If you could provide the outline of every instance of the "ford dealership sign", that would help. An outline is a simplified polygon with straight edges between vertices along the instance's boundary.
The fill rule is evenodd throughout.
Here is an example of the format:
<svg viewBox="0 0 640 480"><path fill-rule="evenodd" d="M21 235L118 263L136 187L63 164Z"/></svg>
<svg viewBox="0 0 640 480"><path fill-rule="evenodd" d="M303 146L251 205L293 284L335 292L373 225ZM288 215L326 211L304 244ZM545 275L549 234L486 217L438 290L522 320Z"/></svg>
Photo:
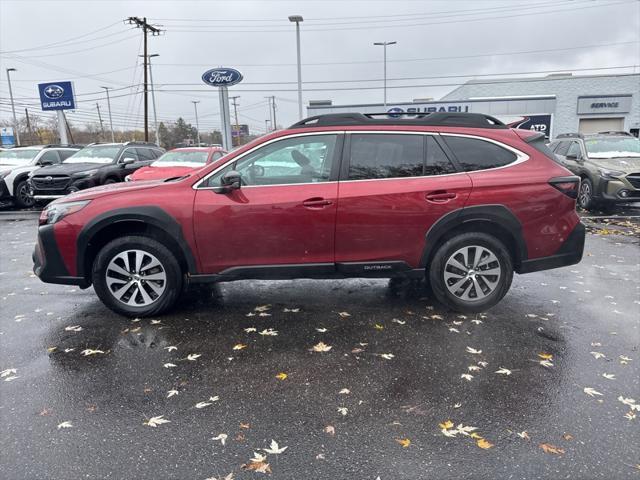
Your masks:
<svg viewBox="0 0 640 480"><path fill-rule="evenodd" d="M220 87L228 87L239 83L242 81L243 77L239 71L232 68L216 68L206 71L202 76L203 82L211 86Z"/></svg>

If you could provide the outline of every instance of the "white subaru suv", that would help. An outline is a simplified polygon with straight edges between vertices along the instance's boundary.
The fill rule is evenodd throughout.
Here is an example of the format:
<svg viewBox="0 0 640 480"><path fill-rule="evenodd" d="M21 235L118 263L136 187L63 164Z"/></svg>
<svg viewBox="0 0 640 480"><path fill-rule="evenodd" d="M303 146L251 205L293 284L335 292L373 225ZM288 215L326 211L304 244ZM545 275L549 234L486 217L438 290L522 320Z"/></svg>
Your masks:
<svg viewBox="0 0 640 480"><path fill-rule="evenodd" d="M37 145L39 146L18 147L0 151L0 202L13 201L16 206L26 208L33 206L35 201L28 191L27 180L29 173L43 166L57 164L69 157L81 149L82 145Z"/></svg>

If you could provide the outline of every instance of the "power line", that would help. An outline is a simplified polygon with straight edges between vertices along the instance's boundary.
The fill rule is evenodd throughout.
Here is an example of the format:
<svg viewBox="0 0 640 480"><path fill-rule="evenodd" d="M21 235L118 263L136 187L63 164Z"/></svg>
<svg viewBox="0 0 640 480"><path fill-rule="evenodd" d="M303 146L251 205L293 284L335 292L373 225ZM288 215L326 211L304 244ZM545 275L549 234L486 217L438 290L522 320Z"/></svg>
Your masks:
<svg viewBox="0 0 640 480"><path fill-rule="evenodd" d="M137 33L136 35L131 35L118 40L112 40L106 43L85 48L77 50L64 52L58 52L50 53L42 55L29 55L21 56L21 58L49 58L54 55L57 57L62 56L91 51L101 48L111 46L137 37ZM126 33L125 31L120 33Z"/></svg>

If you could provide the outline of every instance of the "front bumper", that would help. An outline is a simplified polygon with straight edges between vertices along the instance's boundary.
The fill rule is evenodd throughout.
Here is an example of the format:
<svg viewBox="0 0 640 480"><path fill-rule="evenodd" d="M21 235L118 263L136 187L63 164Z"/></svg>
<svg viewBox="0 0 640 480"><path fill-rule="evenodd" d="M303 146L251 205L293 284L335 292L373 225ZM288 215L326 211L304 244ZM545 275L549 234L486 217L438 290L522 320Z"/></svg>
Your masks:
<svg viewBox="0 0 640 480"><path fill-rule="evenodd" d="M12 198L10 194L9 193L6 183L4 179L0 179L0 201L7 200L11 199Z"/></svg>
<svg viewBox="0 0 640 480"><path fill-rule="evenodd" d="M610 202L631 202L640 200L640 189L637 189L626 180L618 179L608 179L600 178L598 184L596 191L596 198Z"/></svg>
<svg viewBox="0 0 640 480"><path fill-rule="evenodd" d="M580 262L583 255L586 232L585 226L581 223L578 223L557 252L551 256L522 261L519 268L517 269L517 273L528 273L562 267L576 264Z"/></svg>
<svg viewBox="0 0 640 480"><path fill-rule="evenodd" d="M76 285L86 289L90 284L85 278L70 276L59 252L54 233L54 225L44 225L39 227L37 243L32 257L34 265L33 271L43 282L50 283L70 285Z"/></svg>

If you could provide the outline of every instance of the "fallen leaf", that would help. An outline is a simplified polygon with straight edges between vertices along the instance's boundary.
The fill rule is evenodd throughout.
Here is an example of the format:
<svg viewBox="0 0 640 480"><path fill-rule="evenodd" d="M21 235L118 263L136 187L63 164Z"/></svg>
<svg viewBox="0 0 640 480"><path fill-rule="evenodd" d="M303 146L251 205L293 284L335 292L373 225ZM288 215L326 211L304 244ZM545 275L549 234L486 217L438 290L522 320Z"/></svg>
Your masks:
<svg viewBox="0 0 640 480"><path fill-rule="evenodd" d="M349 389L345 388L342 389L337 393L342 394L349 394L351 393Z"/></svg>
<svg viewBox="0 0 640 480"><path fill-rule="evenodd" d="M512 371L501 366L499 370L494 373L498 374L511 375Z"/></svg>
<svg viewBox="0 0 640 480"><path fill-rule="evenodd" d="M65 421L57 425L57 429L70 428L74 427L70 421Z"/></svg>
<svg viewBox="0 0 640 480"><path fill-rule="evenodd" d="M400 325L405 325L406 323L406 321L402 321L398 319L394 319L396 318L392 319L392 323L393 322Z"/></svg>
<svg viewBox="0 0 640 480"><path fill-rule="evenodd" d="M479 366L475 365L471 365L466 368L470 371L479 371L481 368Z"/></svg>
<svg viewBox="0 0 640 480"><path fill-rule="evenodd" d="M0 377L4 377L17 373L17 369L13 368L8 368L10 369L6 369L1 372L0 373Z"/></svg>
<svg viewBox="0 0 640 480"><path fill-rule="evenodd" d="M162 366L165 368L173 368L178 366L172 363L166 363Z"/></svg>
<svg viewBox="0 0 640 480"><path fill-rule="evenodd" d="M234 345L233 350L241 350L247 347L247 345L245 344L240 344L242 343Z"/></svg>
<svg viewBox="0 0 640 480"><path fill-rule="evenodd" d="M319 352L327 352L331 350L332 346L327 345L323 342L320 342L314 346L310 351Z"/></svg>
<svg viewBox="0 0 640 480"><path fill-rule="evenodd" d="M338 312L338 315L343 318L350 317L351 315L347 312Z"/></svg>
<svg viewBox="0 0 640 480"><path fill-rule="evenodd" d="M383 330L384 328L384 326L377 323L374 326L375 329L379 330Z"/></svg>
<svg viewBox="0 0 640 480"><path fill-rule="evenodd" d="M316 332L317 331L321 333L323 333L327 332L327 328L316 328Z"/></svg>
<svg viewBox="0 0 640 480"><path fill-rule="evenodd" d="M101 350L87 349L86 349L81 352L81 354L84 356L88 356L98 354L104 354L105 352Z"/></svg>
<svg viewBox="0 0 640 480"><path fill-rule="evenodd" d="M245 328L244 330L246 333L250 333L257 332L257 329L254 327L247 327L249 328Z"/></svg>
<svg viewBox="0 0 640 480"><path fill-rule="evenodd" d="M615 374L613 374L603 373L602 376L607 379L611 380L615 380Z"/></svg>
<svg viewBox="0 0 640 480"><path fill-rule="evenodd" d="M439 424L439 428L444 429L450 429L454 427L454 423L450 420L446 420L445 422Z"/></svg>
<svg viewBox="0 0 640 480"><path fill-rule="evenodd" d="M604 395L591 387L585 387L583 390L586 394L593 397L597 395L597 396L601 396Z"/></svg>
<svg viewBox="0 0 640 480"><path fill-rule="evenodd" d="M529 435L528 435L527 431L523 431L516 434L521 438L528 440L530 439Z"/></svg>
<svg viewBox="0 0 640 480"><path fill-rule="evenodd" d="M471 347L467 346L466 349L467 352L473 354L481 354L482 352L482 350L477 350Z"/></svg>
<svg viewBox="0 0 640 480"><path fill-rule="evenodd" d="M562 436L563 439L567 441L569 441L573 439L573 435L572 435L568 433L564 433Z"/></svg>
<svg viewBox="0 0 640 480"><path fill-rule="evenodd" d="M348 408L344 407L340 407L336 410L344 416L346 416L348 412Z"/></svg>
<svg viewBox="0 0 640 480"><path fill-rule="evenodd" d="M493 447L495 445L483 438L476 440L476 442L477 446L482 449L489 449Z"/></svg>
<svg viewBox="0 0 640 480"><path fill-rule="evenodd" d="M164 349L170 352L174 350L177 350L177 346L167 346L169 347L164 347Z"/></svg>
<svg viewBox="0 0 640 480"><path fill-rule="evenodd" d="M169 392L168 390L167 398L169 398L175 395L178 395L179 393L179 391L175 390L170 390Z"/></svg>
<svg viewBox="0 0 640 480"><path fill-rule="evenodd" d="M283 372L276 374L276 378L280 380L286 380L288 376L288 374Z"/></svg>
<svg viewBox="0 0 640 480"><path fill-rule="evenodd" d="M287 446L280 448L278 444L275 440L272 439L270 446L268 449L263 449L266 453L271 454L279 454L283 452L288 448Z"/></svg>
<svg viewBox="0 0 640 480"><path fill-rule="evenodd" d="M543 443L538 446L546 453L551 454L561 455L565 453L565 450L563 449L547 443Z"/></svg>
<svg viewBox="0 0 640 480"><path fill-rule="evenodd" d="M335 434L335 427L329 425L324 428L324 432L332 436L336 435Z"/></svg>
<svg viewBox="0 0 640 480"><path fill-rule="evenodd" d="M605 358L605 355L603 353L599 352L591 351L593 352L589 352L596 358L594 359Z"/></svg>
<svg viewBox="0 0 640 480"><path fill-rule="evenodd" d="M262 312L268 311L271 307L270 303L266 305L263 305L255 307L253 311Z"/></svg>
<svg viewBox="0 0 640 480"><path fill-rule="evenodd" d="M143 424L150 427L154 427L154 428L161 424L170 423L170 421L164 418L163 419L164 415L160 415L162 416L158 416L150 418L149 420L144 422Z"/></svg>
<svg viewBox="0 0 640 480"><path fill-rule="evenodd" d="M73 325L75 326L69 326L65 327L65 331L69 331L78 332L82 331L84 329L82 327L78 325Z"/></svg>
<svg viewBox="0 0 640 480"><path fill-rule="evenodd" d="M552 354L541 352L542 353L538 353L538 357L544 360L552 360L553 356Z"/></svg>
<svg viewBox="0 0 640 480"><path fill-rule="evenodd" d="M285 308L284 307L283 312L288 313L298 313L300 310L300 308L294 308L288 309L290 308Z"/></svg>
<svg viewBox="0 0 640 480"><path fill-rule="evenodd" d="M200 354L192 353L187 356L187 360L191 361L195 361L197 359L202 355Z"/></svg>
<svg viewBox="0 0 640 480"><path fill-rule="evenodd" d="M395 356L391 353L380 354L381 357L387 360L390 360L394 358Z"/></svg>
<svg viewBox="0 0 640 480"><path fill-rule="evenodd" d="M551 361L547 360L541 360L540 359L539 364L547 368L550 368L554 366L554 365Z"/></svg>
<svg viewBox="0 0 640 480"><path fill-rule="evenodd" d="M402 439L395 439L396 442L400 444L403 448L405 448L409 447L411 443L410 439L406 438Z"/></svg>
<svg viewBox="0 0 640 480"><path fill-rule="evenodd" d="M217 436L210 439L216 441L220 441L223 447L225 444L226 440L228 437L228 435L223 433L222 433Z"/></svg>
<svg viewBox="0 0 640 480"><path fill-rule="evenodd" d="M242 469L247 470L254 471L260 473L272 473L271 469L269 464L264 462L258 462L252 461L248 464L245 464L241 466Z"/></svg>
<svg viewBox="0 0 640 480"><path fill-rule="evenodd" d="M464 380L471 381L474 377L474 376L470 374L468 374L464 373L466 374L461 374L461 378L466 379Z"/></svg>
<svg viewBox="0 0 640 480"><path fill-rule="evenodd" d="M269 329L264 329L258 333L261 335L264 336L277 336L278 334L278 332L272 328L267 328Z"/></svg>

